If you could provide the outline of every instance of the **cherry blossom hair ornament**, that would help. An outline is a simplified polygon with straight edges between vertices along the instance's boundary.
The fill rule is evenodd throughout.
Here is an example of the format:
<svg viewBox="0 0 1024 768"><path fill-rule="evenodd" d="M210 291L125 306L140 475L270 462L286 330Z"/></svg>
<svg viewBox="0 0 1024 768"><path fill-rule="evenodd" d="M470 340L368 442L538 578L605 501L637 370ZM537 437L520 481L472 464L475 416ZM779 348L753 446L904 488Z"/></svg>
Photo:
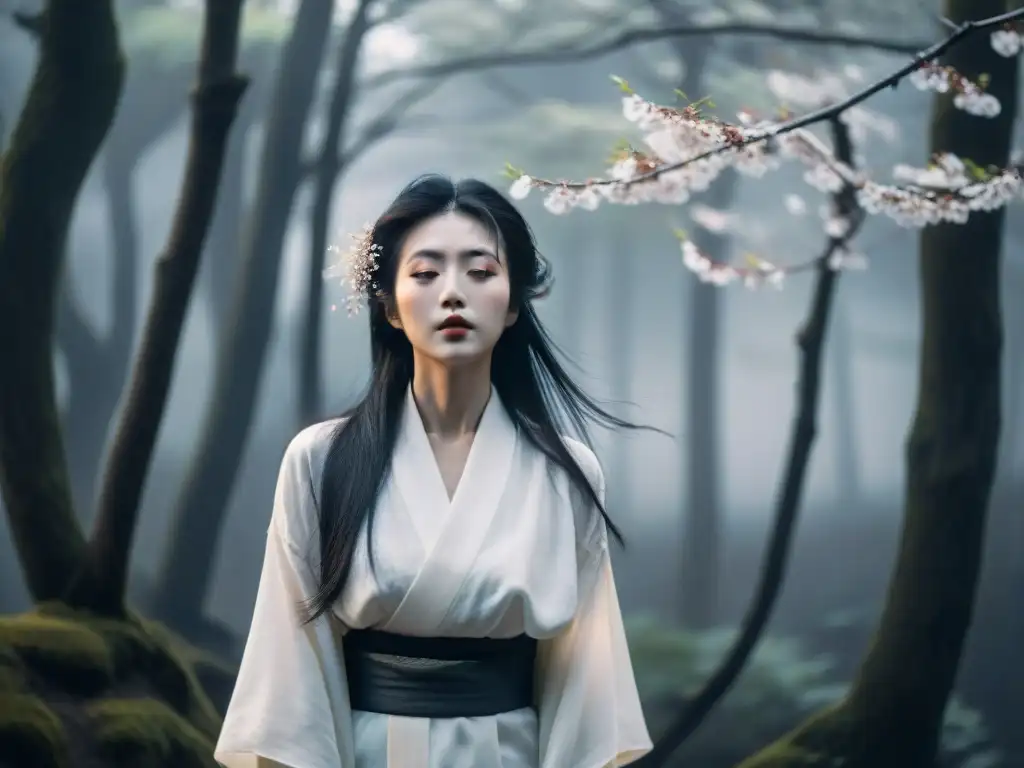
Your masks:
<svg viewBox="0 0 1024 768"><path fill-rule="evenodd" d="M328 246L328 253L334 254L335 262L324 270L324 279L339 279L346 292L346 305L349 317L358 314L364 303L380 290L374 277L379 267L379 258L382 250L380 245L374 242L374 229L372 224L367 223L360 232L348 234L352 241L347 250L336 244Z"/></svg>

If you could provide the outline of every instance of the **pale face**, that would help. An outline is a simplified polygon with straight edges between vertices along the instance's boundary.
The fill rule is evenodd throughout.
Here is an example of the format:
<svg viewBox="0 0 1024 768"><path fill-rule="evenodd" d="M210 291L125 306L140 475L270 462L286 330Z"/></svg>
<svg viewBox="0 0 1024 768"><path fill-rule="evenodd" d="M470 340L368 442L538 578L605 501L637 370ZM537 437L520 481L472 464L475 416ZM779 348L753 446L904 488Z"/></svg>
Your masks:
<svg viewBox="0 0 1024 768"><path fill-rule="evenodd" d="M424 221L409 232L399 254L394 293L396 316L390 318L391 325L404 331L416 354L444 364L457 365L488 360L503 331L515 322L518 313L510 308L510 286L506 255L491 232L474 218L458 212L450 212ZM470 327L445 328L446 321L451 321L456 316Z"/></svg>

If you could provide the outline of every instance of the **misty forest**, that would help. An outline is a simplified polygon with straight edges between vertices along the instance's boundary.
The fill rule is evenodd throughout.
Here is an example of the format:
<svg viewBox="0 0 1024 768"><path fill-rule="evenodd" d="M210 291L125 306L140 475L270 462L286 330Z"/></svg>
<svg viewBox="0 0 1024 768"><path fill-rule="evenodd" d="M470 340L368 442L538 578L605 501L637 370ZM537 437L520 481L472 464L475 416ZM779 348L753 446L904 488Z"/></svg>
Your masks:
<svg viewBox="0 0 1024 768"><path fill-rule="evenodd" d="M655 749L634 765L712 768L1024 768L1024 309L1023 120L1017 120L1024 13L1017 0L565 0L120 0L0 0L0 765L4 768L216 768L212 753L252 615L278 467L286 443L301 428L339 413L363 392L370 365L365 316L347 317L343 286L324 276L331 247L374 219L404 183L427 171L482 178L508 192L530 221L556 282L536 307L579 382L620 416L664 431L593 435L607 480L609 512L627 538L614 563L636 676Z"/></svg>

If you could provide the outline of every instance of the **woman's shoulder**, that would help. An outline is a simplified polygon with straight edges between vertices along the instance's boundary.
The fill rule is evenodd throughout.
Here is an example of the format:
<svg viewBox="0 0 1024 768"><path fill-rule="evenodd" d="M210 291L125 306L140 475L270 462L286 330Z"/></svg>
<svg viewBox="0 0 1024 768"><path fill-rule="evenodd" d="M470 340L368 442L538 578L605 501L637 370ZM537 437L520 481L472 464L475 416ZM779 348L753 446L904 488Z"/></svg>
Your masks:
<svg viewBox="0 0 1024 768"><path fill-rule="evenodd" d="M344 419L336 418L308 426L300 431L289 441L282 460L278 480L273 517L285 539L304 550L316 535L316 503L315 498L323 471L324 461L335 431L344 424Z"/></svg>
<svg viewBox="0 0 1024 768"><path fill-rule="evenodd" d="M296 458L300 457L310 460L323 457L326 453L336 432L344 425L347 419L343 417L336 417L306 427L300 431L290 440L285 453L286 457Z"/></svg>
<svg viewBox="0 0 1024 768"><path fill-rule="evenodd" d="M290 440L285 450L281 466L280 481L300 482L304 485L319 485L328 451L338 430L344 426L346 418L338 417L314 424L302 429Z"/></svg>

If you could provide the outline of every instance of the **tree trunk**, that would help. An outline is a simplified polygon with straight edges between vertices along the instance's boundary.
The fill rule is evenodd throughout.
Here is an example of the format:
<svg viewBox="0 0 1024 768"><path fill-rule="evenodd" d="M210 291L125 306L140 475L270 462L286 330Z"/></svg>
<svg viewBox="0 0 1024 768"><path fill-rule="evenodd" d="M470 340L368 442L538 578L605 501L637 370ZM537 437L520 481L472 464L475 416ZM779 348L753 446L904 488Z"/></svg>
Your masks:
<svg viewBox="0 0 1024 768"><path fill-rule="evenodd" d="M177 351L215 202L230 129L247 82L236 71L242 0L207 0L195 92L189 149L181 192L167 247L156 263L154 292L106 469L82 579L78 579L67 602L99 614L123 617L129 562L145 482L169 392Z"/></svg>
<svg viewBox="0 0 1024 768"><path fill-rule="evenodd" d="M999 438L1002 335L999 280L1004 209L972 216L967 224L930 227L921 236L919 267L922 296L922 332L917 408L906 446L907 475L903 534L886 604L877 634L850 696L849 709L857 725L866 764L928 765L933 760L944 713L954 682L971 619L983 549L988 500L994 476ZM951 51L945 62L974 81L985 72L991 75L990 91L1000 99L1003 112L995 119L976 118L954 108L948 95L939 97L930 138L933 152L950 151L986 167L1008 165L1012 130L1017 110L1018 61L994 54L986 34L979 34ZM946 0L944 15L957 22L1003 13L1006 0Z"/></svg>
<svg viewBox="0 0 1024 768"><path fill-rule="evenodd" d="M75 507L83 519L91 516L106 440L128 372L137 325L139 240L137 208L133 191L136 167L146 151L172 128L183 110L176 93L185 94L189 80L183 67L149 66L147 62L139 62L140 69L130 69L116 117L101 160L113 259L110 269L112 314L109 333L104 336L93 330L77 308L67 273L58 314L57 338L67 363L70 394L62 424Z"/></svg>
<svg viewBox="0 0 1024 768"><path fill-rule="evenodd" d="M1004 209L989 213L973 213L966 224L933 226L922 233L919 260L922 300L922 331L917 407L906 447L907 474L903 531L885 606L876 634L846 701L815 717L791 735L744 763L745 768L841 765L851 768L884 766L931 767L935 761L944 714L955 681L972 614L983 549L988 502L994 475L1000 428L1001 327L999 269ZM990 72L990 90L1003 104L999 118L976 118L954 108L949 95L938 96L931 134L932 151L950 151L986 167L1008 165L1013 122L1017 111L1018 61L995 54L984 32L962 42L948 53L944 62L971 79ZM943 15L956 22L993 16L1006 10L1005 0L946 0Z"/></svg>
<svg viewBox="0 0 1024 768"><path fill-rule="evenodd" d="M300 344L298 410L299 427L307 426L322 417L323 397L321 385L321 351L324 281L323 274L334 191L345 163L342 156L345 140L344 134L355 92L356 66L363 39L370 27L369 10L374 0L360 0L338 48L334 87L328 110L327 125L314 176L314 195L310 224L310 246L307 276L305 313Z"/></svg>
<svg viewBox="0 0 1024 768"><path fill-rule="evenodd" d="M238 271L240 248L242 239L244 215L247 208L247 158L251 130L266 109L266 88L255 75L241 104L230 136L219 190L201 267L200 279L214 338L222 338L229 316L231 290Z"/></svg>
<svg viewBox="0 0 1024 768"><path fill-rule="evenodd" d="M11 529L30 594L38 601L60 598L77 571L85 548L75 517L55 395L53 367L55 305L73 208L87 173L113 121L124 78L124 64L111 0L98 0L85 4L72 0L49 0L40 20L39 57L27 99L3 162L0 185L0 337L5 372L0 377L0 482Z"/></svg>
<svg viewBox="0 0 1024 768"><path fill-rule="evenodd" d="M111 149L102 157L104 184L107 195L113 259L110 269L112 280L112 315L109 334L105 338L91 329L77 305L70 284L62 291L63 301L59 313L57 337L67 362L70 393L63 422L63 432L75 505L80 515L89 516L94 503L101 459L109 428L126 376L131 355L137 312L138 235L135 200L131 186L138 155L127 156L118 149Z"/></svg>
<svg viewBox="0 0 1024 768"><path fill-rule="evenodd" d="M830 349L831 398L834 417L834 454L837 494L840 505L848 511L857 511L862 501L861 474L854 392L853 363L854 352L852 344L848 305L841 296L837 296L833 324L833 339Z"/></svg>
<svg viewBox="0 0 1024 768"><path fill-rule="evenodd" d="M307 0L300 5L291 37L283 50L263 144L259 180L240 255L241 269L228 323L218 345L213 391L198 446L172 514L171 540L162 565L155 608L164 619L194 624L199 620L213 567L220 533L253 418L274 317L283 246L297 189L302 179L304 135L335 7L331 0Z"/></svg>

